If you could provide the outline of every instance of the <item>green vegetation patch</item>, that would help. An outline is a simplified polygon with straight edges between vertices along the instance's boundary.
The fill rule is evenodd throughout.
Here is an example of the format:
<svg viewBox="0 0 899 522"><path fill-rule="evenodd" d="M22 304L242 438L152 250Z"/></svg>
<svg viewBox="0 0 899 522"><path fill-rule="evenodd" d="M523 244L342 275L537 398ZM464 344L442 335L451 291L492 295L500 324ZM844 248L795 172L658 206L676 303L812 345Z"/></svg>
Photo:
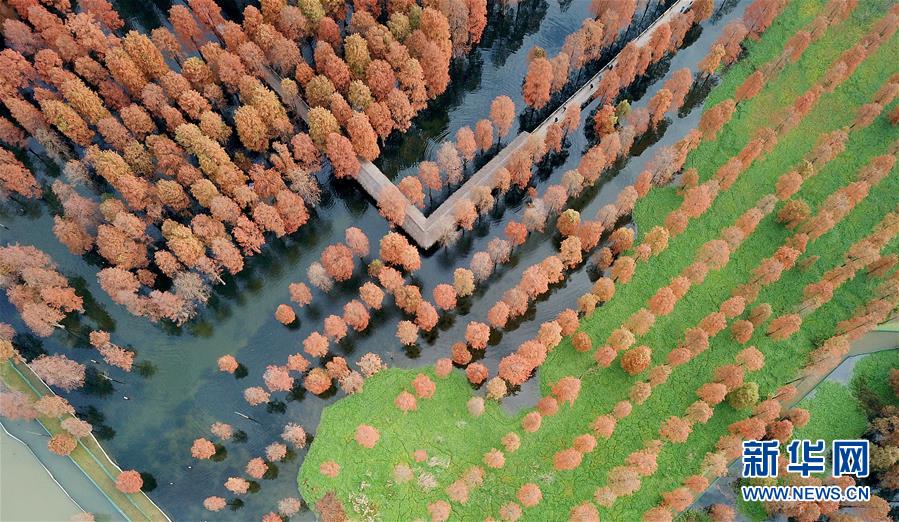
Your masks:
<svg viewBox="0 0 899 522"><path fill-rule="evenodd" d="M865 432L867 425L867 415L858 400L847 386L831 381L825 381L816 387L813 393L799 402L796 406L809 410L810 418L808 425L795 430L793 437L797 439L825 440L828 448L831 441L837 439L851 439L858 438Z"/></svg>
<svg viewBox="0 0 899 522"><path fill-rule="evenodd" d="M539 432L522 434L518 416L510 419L491 403L482 417L474 421L465 408L472 391L460 371L438 385L436 399L418 400L418 411L403 415L392 403L418 371L388 370L367 382L365 390L328 408L299 477L300 491L311 504L333 489L348 508L361 515L371 509L386 519L424 517L427 503L448 498L443 490L473 465L485 467L483 457L512 428L522 437L521 449L507 453L503 469L488 469L483 486L473 489L467 504L452 503L454 517L495 516L501 505L514 500L518 488L527 481L540 485L544 500L524 513L527 518L544 520L565 515L575 505L591 498L597 486L605 484L607 473L647 440L658 438L659 424L670 415L683 415L698 386L711 380L715 367L731 363L743 346L732 340L727 329L711 341L711 348L679 369L627 418L573 471L554 471L554 452L570 447L575 436L590 432L589 423L625 397L636 379L624 374L617 362L607 369L596 369L591 353L576 353L567 339L550 354L538 374L543 394L562 376L581 377L581 392L573 406L563 405L555 416L545 417ZM857 108L868 102L890 75L899 44L895 36L876 51L834 93L825 94L798 127L780 137L776 150L757 161L661 254L640 265L632 281L618 289L617 296L581 324L597 347L655 292L693 261L696 250L774 189L774 182L813 149L819 135L851 124ZM861 4L848 20L831 29L794 64L790 64L754 99L742 105L714 142L703 142L686 161L706 179L745 145L759 128L772 125L788 104L822 78L828 66L855 43L885 11L885 0ZM769 214L731 257L729 264L695 287L637 343L651 346L655 363L662 362L684 333L728 297L735 286L748 280L754 268L791 234ZM771 303L776 315L791 312L802 299L802 288L842 262L845 249L866 235L894 206L899 180L895 170L835 228L809 245L808 255L821 257L808 271L786 270L779 282L764 289L755 303ZM804 319L803 329L784 343L770 340L762 325L746 346L754 345L766 355L765 369L746 378L759 384L762 397L794 378L810 351L859 305L867 301L880 281L860 274L837 291L833 300ZM698 472L701 461L730 423L748 414L720 404L708 424L696 426L685 445L666 444L658 458L658 472L643 479L641 490L602 511L602 519L635 520L660 501L660 494L680 485L685 476ZM804 184L798 195L816 209L833 192L851 182L860 167L884 152L898 135L881 114L871 126L851 132L847 150ZM791 4L759 42L749 44L751 61L736 65L712 93L708 105L729 97L747 75L781 51L785 41L820 12L824 0L800 0ZM639 232L646 233L682 200L672 187L654 189L638 203L634 216ZM383 431L375 449L359 450L352 438L358 423L368 423ZM443 473L411 458L417 448L449 460ZM398 462L411 466L417 479L398 486L391 475ZM338 477L330 479L319 473L320 464L332 458L343 466ZM440 485L432 490L415 485L421 473L432 473ZM895 240L884 252L896 251Z"/></svg>
<svg viewBox="0 0 899 522"><path fill-rule="evenodd" d="M360 516L377 515L386 520L411 520L422 513L413 507L430 498L445 498L443 488L472 465L483 466L479 454L471 454L478 441L497 441L515 424L494 401L488 401L480 418L468 412L467 401L472 398L471 386L462 372L454 371L445 379L437 378L431 369L409 370L391 368L383 370L366 381L364 391L341 400L325 409L315 439L300 471L298 483L305 499L312 503L331 490L339 491L345 506ZM417 397L415 410L404 414L393 402L402 391L414 393L411 381L419 374L427 375L436 385L434 396L427 399ZM353 437L359 424L371 425L379 431L380 437L373 449L360 447ZM319 471L322 462L337 461L341 467L337 478L325 478ZM394 471L400 463L412 469L412 479L398 484ZM423 449L427 456L423 462L416 462L413 453Z"/></svg>
<svg viewBox="0 0 899 522"><path fill-rule="evenodd" d="M878 408L885 405L899 406L899 400L889 383L890 370L899 368L899 347L898 349L873 353L860 360L854 369L851 384L852 390L855 395L864 405L870 409Z"/></svg>

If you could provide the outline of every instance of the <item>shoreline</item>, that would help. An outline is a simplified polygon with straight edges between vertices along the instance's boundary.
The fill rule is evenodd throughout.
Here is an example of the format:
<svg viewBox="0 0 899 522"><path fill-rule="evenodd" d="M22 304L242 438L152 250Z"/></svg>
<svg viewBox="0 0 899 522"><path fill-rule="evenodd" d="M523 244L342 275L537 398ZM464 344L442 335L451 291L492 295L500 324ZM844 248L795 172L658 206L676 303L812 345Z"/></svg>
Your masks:
<svg viewBox="0 0 899 522"><path fill-rule="evenodd" d="M133 495L126 495L118 491L114 484L115 478L113 474L117 474L121 470L108 455L93 435L78 440L78 445L67 460L77 467L86 479L92 482L96 489L115 509L116 513L121 519L132 520L170 521L169 517L143 492ZM43 395L53 393L25 364L18 364L9 359L2 364L2 379L8 387L39 397ZM59 419L41 418L33 421L49 434L61 430Z"/></svg>
<svg viewBox="0 0 899 522"><path fill-rule="evenodd" d="M29 444L10 432L5 424L0 424L0 447L3 464L0 478L0 519L9 520L67 520L80 513L86 511L54 475ZM40 496L40 502L33 502L35 494Z"/></svg>

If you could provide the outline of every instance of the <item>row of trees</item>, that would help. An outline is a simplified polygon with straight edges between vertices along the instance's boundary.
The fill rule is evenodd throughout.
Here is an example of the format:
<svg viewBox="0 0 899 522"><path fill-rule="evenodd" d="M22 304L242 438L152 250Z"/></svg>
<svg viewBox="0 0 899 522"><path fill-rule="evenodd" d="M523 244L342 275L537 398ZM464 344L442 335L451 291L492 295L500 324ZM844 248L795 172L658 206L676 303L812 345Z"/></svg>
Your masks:
<svg viewBox="0 0 899 522"><path fill-rule="evenodd" d="M653 306L653 304L660 305L665 301L667 302L667 301L663 299L659 299L659 294L657 294L654 298L650 300L650 305ZM665 372L663 367L659 367L660 371L658 374L663 380L667 378L667 374L671 371ZM636 364L642 359L637 355L640 351L635 351L634 354L635 356L631 362L633 362ZM757 223L761 216L753 216L753 220L756 224ZM768 204L770 205L767 205L769 213L773 208L773 205ZM743 236L741 233L739 238L733 238L731 239L736 239L737 241L741 241ZM705 210L704 209L700 209L700 213ZM644 360L648 361L648 357ZM645 367L644 367L639 370L645 369ZM632 369L637 370L637 367ZM652 380L656 377L651 377ZM703 487L699 490L704 489ZM587 341L589 344L589 339ZM643 395L641 394L637 393L639 394L637 395ZM754 225L751 226L754 228ZM649 386L646 387L649 388Z"/></svg>
<svg viewBox="0 0 899 522"><path fill-rule="evenodd" d="M792 409L787 419L778 419L779 405L776 401L767 401L756 406L755 417L731 424L730 431L742 438L760 438L764 436L785 441L790 437L794 424L801 427L808 419L808 415L800 410ZM645 520L671 520L671 511L683 511L692 501L692 496L686 495L685 488L679 488L663 495L663 504L646 513ZM736 388L722 389L720 393L709 387L699 395L708 398L716 394L719 400L725 399L724 391L728 391L727 401L738 410L753 405L758 399L758 387L753 383ZM780 278L781 270L792 268L793 263L783 264L786 259L777 255L765 261L755 270L756 276L750 285L769 284ZM801 326L800 315L793 314L777 317L768 325L767 334L774 340L785 340ZM896 218L888 213L882 223L876 227L872 237L862 240L858 244L872 246L872 238L878 244L885 245L888 238L895 237L897 231L890 229ZM842 358L848 350L848 342L844 336L828 341L822 349L832 358ZM761 308L757 307L749 314L749 326L758 326L770 313L770 308L761 312L756 312ZM752 334L752 328L736 330L739 321L733 324L732 335L741 343L747 342ZM779 254L789 243L803 249L807 241L803 233L797 232L778 252ZM875 251L864 261L859 261L855 268L860 269L879 257ZM778 393L776 397L782 401L791 400L792 394ZM768 262L778 264L778 268L772 272L763 268ZM803 294L807 297L813 284L806 287ZM727 371L726 375L734 376L743 374ZM759 289L755 288L751 295L757 295ZM788 257L795 262L796 254ZM833 193L839 195L844 188ZM762 408L766 403L773 406ZM763 416L762 411L769 411Z"/></svg>
<svg viewBox="0 0 899 522"><path fill-rule="evenodd" d="M486 148L490 122L485 119L477 123L474 133L466 127L457 132L456 144L445 142L438 152L436 164L428 161L419 164L418 182L410 178L401 180L399 191L388 186L378 197L381 214L397 226L404 222L407 204L424 205L423 189L440 190L442 186L441 173L446 176L447 183L451 185L461 182L465 160L472 159L477 150ZM540 163L548 151L560 152L566 134L576 129L580 118L579 108L572 106L565 113L564 121L549 125L542 140L534 136L529 144L512 155L504 167L500 168L489 186L473 195L470 200L460 201L454 211L455 223L449 224L441 239L442 244L451 244L458 236L457 226L469 231L479 213L489 210L495 198L488 196L488 190L503 194L513 185L526 189L530 182L533 166ZM596 92L611 103L620 91L645 72L649 66L680 46L684 35L672 37L670 25L663 23L653 29L651 41L641 47L632 42L623 50L615 67L605 72ZM639 110L632 119L634 132L608 138L599 150L587 155L590 161L578 170L590 169L590 173L567 176L563 187L555 186L547 193L552 207L559 211L567 196L578 195L585 185L594 183L602 170L623 150L627 150L635 137L648 129L649 112ZM577 56L576 70L599 57L602 48L610 42L603 43L603 24L587 19L584 26L566 40L569 51ZM510 128L515 109L509 97L501 96L492 103L490 117L499 137L504 137ZM683 34L695 23L709 15L695 16L692 10L678 16L675 24ZM595 6L610 19L620 19L623 24L615 29L612 40L631 17L616 18L617 5ZM653 105L656 123L670 107L669 103L662 107ZM540 49L530 53L532 64L539 60L547 61ZM532 207L539 223L541 203L535 201ZM567 64L563 80L556 88L561 89L569 79ZM693 8L703 12L703 7L698 4ZM645 115L647 123L645 128L641 120Z"/></svg>
<svg viewBox="0 0 899 522"><path fill-rule="evenodd" d="M122 39L114 32L123 26L109 6L99 1L83 12L73 13L57 6L67 21L41 6L19 6L20 16L38 30L34 33L24 21L6 20L4 33L24 55L32 56L33 64L12 48L2 51L10 67L5 69L4 102L17 123L34 136L56 160L69 160L64 170L68 183L57 180L52 189L63 204L64 214L56 218L54 232L75 254L95 249L113 266L100 272L101 284L113 298L136 314L182 322L192 315L194 306L208 297L207 281L219 282L222 269L236 274L243 266L243 256L257 252L265 242L263 230L279 235L294 231L309 218L301 195L314 203L319 192L309 172L318 168L318 156L308 136L300 132L291 141L293 152L281 143L273 145L272 169L243 160L239 168L225 150L231 131L219 112L227 106L226 95L237 93L270 123L271 131L290 137L293 128L276 96L257 79L228 67L236 76L223 78L199 57L184 58L162 29L152 39L131 31ZM118 196L98 203L80 194L79 187L103 190L107 182ZM84 150L84 160L70 160L72 154L53 131L54 127ZM175 282L174 291L153 291L161 275ZM160 237L168 248L157 248L151 257L148 250ZM181 65L180 73L168 67L173 61ZM194 166L188 152L196 158L200 169ZM44 114L29 102L36 99Z"/></svg>
<svg viewBox="0 0 899 522"><path fill-rule="evenodd" d="M338 34L334 46L341 46L339 27L316 2L307 2L300 8L268 3L261 13L252 6L245 13L243 26L223 20L214 2L190 1L190 7L174 6L169 15L176 33L159 28L148 38L133 32L119 38L122 22L107 2L99 1L74 14L68 6L15 6L22 20L6 19L3 30L12 47L4 51L4 100L16 123L2 119L3 140L13 146L24 146L24 130L33 135L57 160L72 157L56 130L80 146L90 145L97 133L110 150L89 146L84 161L68 162L66 172L69 181L84 182L90 167L122 196L98 206L62 182L54 190L67 205L54 230L71 251L81 253L94 247L119 270L103 273L104 288L131 311L155 319L187 320L208 293L203 280L218 282L222 268L234 274L243 268L243 255L252 255L265 243L264 231L279 236L294 231L308 219L303 203L315 205L319 192L311 173L319 168L317 146L328 152L339 149L355 163L350 142L321 126L311 125L309 134L294 134L284 106L258 79L268 80L272 71L304 78L309 67L301 59L296 42L315 36L318 67L324 69L341 59L327 52L329 35ZM446 57L449 46L460 52L477 41L483 28L480 2L447 2L441 9L452 10L454 19L463 11L471 15L465 39L454 33L455 46L448 45L448 22L440 10L409 5L396 7L391 19L412 18L423 27L408 30L414 43L427 31L431 39L419 44ZM230 146L232 132L222 111L238 93L243 104L234 113L233 124L248 152L275 151L269 159L274 168L243 160L234 164L221 145ZM37 197L33 180L11 154L3 154L4 191ZM367 41L383 41L392 32L361 10L353 18L356 50L367 57ZM369 124L357 113L348 129L356 144L370 143ZM140 287L154 287L159 274L173 280L190 271L174 292L144 292ZM168 227L162 234L170 249L156 251L151 260L146 251L160 222ZM293 80L284 80L278 88L291 110L299 88ZM365 66L373 83L395 73ZM389 51L415 60L397 40ZM193 167L185 151L197 157L200 169ZM388 49L374 49L375 58L387 57ZM159 122L174 140L159 133ZM180 224L193 215L189 229ZM37 100L43 115L28 101ZM204 42L210 36L225 44ZM180 65L180 72L170 69L172 62ZM24 57L34 57L35 69ZM202 56L187 56L198 49Z"/></svg>
<svg viewBox="0 0 899 522"><path fill-rule="evenodd" d="M642 404L649 396L653 388L666 382L673 368L704 350L703 346L708 347L708 337L715 334L721 326L714 326L714 331L705 331L721 322L712 315L700 322L700 328L689 330L685 344L696 352L687 351L688 359L675 361L670 364L661 364L649 371L649 381L635 384L631 392L631 402L624 401L616 405L614 415L599 416L592 425L595 436L605 438L610 437L618 420L630 414L634 404ZM616 484L615 489L604 487L597 491L596 497L602 505L610 505L617 496L629 494L629 488L638 487L640 473L627 467L616 468L610 475L610 483ZM674 421L666 422L662 432L664 438L685 439L684 433L689 433L689 425L693 422L705 422L711 411L709 406L696 405L692 415L699 415L698 420ZM622 367L632 375L644 372L649 367L650 355L649 347L641 346L628 351L622 359ZM628 229L619 229L610 237L610 242L615 249L630 250L632 243L632 235ZM614 333L610 341L623 350L633 344L635 338L633 333L624 329ZM742 299L734 298L722 304L722 312L717 313L722 317L733 317L743 311ZM741 359L754 368L759 367L757 350L751 347ZM634 462L642 462L642 457L653 458L654 451L633 454ZM580 333L575 339L575 349L589 349L590 339L586 336L586 347L578 341ZM617 480L622 476L633 476L622 484ZM570 449L557 453L557 460L563 455ZM567 461L575 466L581 461ZM658 295L649 301L656 303ZM685 289L689 287L689 281L685 281ZM704 345L697 340L701 338L705 340ZM643 471L643 476L653 471ZM599 282L601 288L607 286ZM555 462L558 470L559 462Z"/></svg>
<svg viewBox="0 0 899 522"><path fill-rule="evenodd" d="M574 268L582 261L581 250L588 252L596 247L603 230L614 225L620 215L619 208L628 214L637 199L650 188L652 173L648 171L641 175L636 185L625 189L616 204L612 204L601 210L596 222L581 222L579 213L569 209L559 214L557 226L564 238L559 257L552 256L525 270L520 284L506 293L487 315L494 328L503 328L511 316L513 305L518 316L526 310L530 299L548 290L548 285L560 281L565 270ZM562 339L575 333L579 325L578 314L573 310L565 310L553 321L543 323L536 338L521 345L517 351L500 362L499 378L488 381L487 392L489 398L500 398L505 395L507 384L518 385L529 377L532 371L544 361L547 352L557 346ZM577 396L575 384L563 379L554 390L554 396L545 397L538 402L537 409L525 416L522 427L527 432L538 431L543 416L556 414L559 402L573 401ZM557 465L564 469L579 461L578 456L590 451L593 436L588 434L575 441L574 448L557 453ZM615 229L610 241L618 253L632 247L633 231L625 228ZM478 349L469 337L469 346L459 343L453 347L453 360L458 364L467 365L471 360L470 349ZM488 369L477 363L468 365L469 380L478 385L486 379ZM591 294L589 299L579 299L579 306L583 314L590 314L601 299ZM581 346L586 343L589 350L589 338L582 332L575 336L575 346ZM611 284L603 300L608 300L614 292L614 283L608 279ZM507 510L521 509L515 502L504 505ZM661 251L663 239L659 238L655 244L656 252ZM527 235L528 229L522 225L520 243ZM605 247L610 259L612 255L611 248ZM516 230L514 224L506 233ZM545 218L533 221L541 224ZM508 244L520 244L510 240Z"/></svg>
<svg viewBox="0 0 899 522"><path fill-rule="evenodd" d="M595 1L592 6L597 19L586 19L579 30L566 37L565 43L560 53L550 59L542 49L534 47L529 54L529 67L523 83L522 93L526 103L532 109L541 110L548 104L552 96L561 91L569 83L571 71L580 71L589 63L600 58L604 50L616 41L622 29L629 27L636 9L636 1L630 0L623 2ZM649 65L680 46L686 33L694 24L699 23L712 15L712 3L707 1L695 2L687 12L676 14L671 21L662 22L653 28L649 41L640 47L633 41L625 46L617 60L621 67L605 73L597 86L597 97L609 101L614 99L620 86L627 86L638 76L644 74Z"/></svg>
<svg viewBox="0 0 899 522"><path fill-rule="evenodd" d="M758 404L758 386L754 383L743 383L743 371L735 366L722 366L714 372L718 381L701 387L697 394L706 402L711 401L713 405L726 399L734 409L744 409L755 406L754 417L736 422L730 426L730 431L741 438L774 438L784 441L790 438L794 424L801 427L808 421L808 413L800 410L792 409L787 418L780 418L780 403L775 400L769 400ZM692 503L691 484L692 477L687 477L684 486L663 494L663 504L645 513L645 520L671 520L673 512L682 511ZM688 417L682 420L669 419L663 426L661 436L673 442L683 442L689 434L690 415L697 413L688 409ZM743 351L736 357L739 363L751 371L758 371L765 358L754 347ZM785 340L794 330L786 330L780 323L791 323L792 321L779 321L789 316L782 316L769 323L768 334L774 340ZM770 315L770 309L760 312L757 306L749 315L751 326L757 326ZM779 392L774 398L782 401L791 400L793 394ZM732 331L736 339L738 321L733 324ZM744 344L751 336L751 329L749 335L737 340ZM726 465L718 470L726 474ZM706 487L701 487L695 493L699 493ZM729 460L734 455L724 456ZM767 281L763 284L772 284Z"/></svg>

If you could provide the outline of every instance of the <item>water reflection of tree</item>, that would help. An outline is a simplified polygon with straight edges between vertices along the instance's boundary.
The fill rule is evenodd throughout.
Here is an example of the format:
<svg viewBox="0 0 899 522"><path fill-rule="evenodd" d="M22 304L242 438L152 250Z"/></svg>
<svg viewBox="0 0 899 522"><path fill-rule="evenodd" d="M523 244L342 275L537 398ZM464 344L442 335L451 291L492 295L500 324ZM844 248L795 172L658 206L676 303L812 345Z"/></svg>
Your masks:
<svg viewBox="0 0 899 522"><path fill-rule="evenodd" d="M143 484L141 490L146 493L155 490L157 486L157 482L154 476L147 472L142 471L140 474Z"/></svg>
<svg viewBox="0 0 899 522"><path fill-rule="evenodd" d="M123 18L126 24L126 29L136 29L143 33L148 33L153 29L163 25L165 17L163 13L168 11L172 4L171 0L153 0L150 3L145 0L111 0L111 3L117 12L124 14Z"/></svg>
<svg viewBox="0 0 899 522"><path fill-rule="evenodd" d="M78 411L78 416L92 425L94 436L99 440L110 440L115 437L116 431L105 423L105 415L94 406L88 406L87 408Z"/></svg>
<svg viewBox="0 0 899 522"><path fill-rule="evenodd" d="M16 332L13 338L13 344L26 361L30 361L39 356L49 353L44 349L42 340L36 336L28 332L23 333L19 332Z"/></svg>
<svg viewBox="0 0 899 522"><path fill-rule="evenodd" d="M592 78L612 61L626 45L644 31L661 16L675 0L649 0L644 8L643 15L635 18L625 31L620 34L614 42L603 50L598 58L586 64L574 74L560 91L552 94L549 102L542 109L537 110L527 107L519 114L519 126L521 130L532 131ZM667 72L673 54L669 54L659 62L651 64L644 75L638 78L630 88L641 85L647 87ZM691 44L702 32L694 26L687 34L681 48ZM622 89L623 99L638 99L627 95L628 89ZM662 62L666 64L663 69L656 66Z"/></svg>
<svg viewBox="0 0 899 522"><path fill-rule="evenodd" d="M493 65L498 68L503 66L508 58L520 49L526 36L538 31L541 23L547 12L548 6L546 0L526 0L519 3L515 9L504 9L501 2L495 2L488 16L488 23L481 40L480 47L491 48L490 58Z"/></svg>
<svg viewBox="0 0 899 522"><path fill-rule="evenodd" d="M110 395L114 390L111 380L103 373L92 365L86 368L84 384L80 391L89 395L95 395L99 397L105 397Z"/></svg>
<svg viewBox="0 0 899 522"><path fill-rule="evenodd" d="M447 132L450 118L449 114L463 104L466 95L480 88L484 62L480 50L476 49L467 55L453 60L450 65L450 73L451 82L443 93L429 102L427 107L417 114L412 123L412 127L404 133L394 132L383 145L381 156L375 162L388 178L392 179L407 165L414 164L426 157L431 138L437 140Z"/></svg>
<svg viewBox="0 0 899 522"><path fill-rule="evenodd" d="M94 298L84 277L80 275L68 279L77 294L82 297L85 312L81 314L70 314L61 322L69 334L67 341L71 342L78 347L89 347L87 335L93 330L101 330L112 333L116 328L116 322L99 302ZM92 325L86 324L81 320L86 317L92 321Z"/></svg>
<svg viewBox="0 0 899 522"><path fill-rule="evenodd" d="M713 14L711 21L716 22L732 11L735 6L739 3L739 0L724 0L718 7Z"/></svg>

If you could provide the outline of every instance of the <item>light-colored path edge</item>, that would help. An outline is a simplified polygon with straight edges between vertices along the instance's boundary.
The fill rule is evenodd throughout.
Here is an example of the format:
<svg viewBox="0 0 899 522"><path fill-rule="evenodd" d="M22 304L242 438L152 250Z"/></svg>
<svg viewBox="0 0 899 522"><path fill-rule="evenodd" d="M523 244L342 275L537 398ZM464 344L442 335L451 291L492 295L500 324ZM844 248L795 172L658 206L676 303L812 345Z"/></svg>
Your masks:
<svg viewBox="0 0 899 522"><path fill-rule="evenodd" d="M115 489L115 479L121 469L108 455L92 434L79 440L78 445L69 457L119 511L127 521L172 521L143 491L136 494L127 495ZM8 360L0 364L0 378L8 387L30 395L35 399L54 392L24 363ZM53 434L61 431L58 419L39 418L38 421L48 434Z"/></svg>

